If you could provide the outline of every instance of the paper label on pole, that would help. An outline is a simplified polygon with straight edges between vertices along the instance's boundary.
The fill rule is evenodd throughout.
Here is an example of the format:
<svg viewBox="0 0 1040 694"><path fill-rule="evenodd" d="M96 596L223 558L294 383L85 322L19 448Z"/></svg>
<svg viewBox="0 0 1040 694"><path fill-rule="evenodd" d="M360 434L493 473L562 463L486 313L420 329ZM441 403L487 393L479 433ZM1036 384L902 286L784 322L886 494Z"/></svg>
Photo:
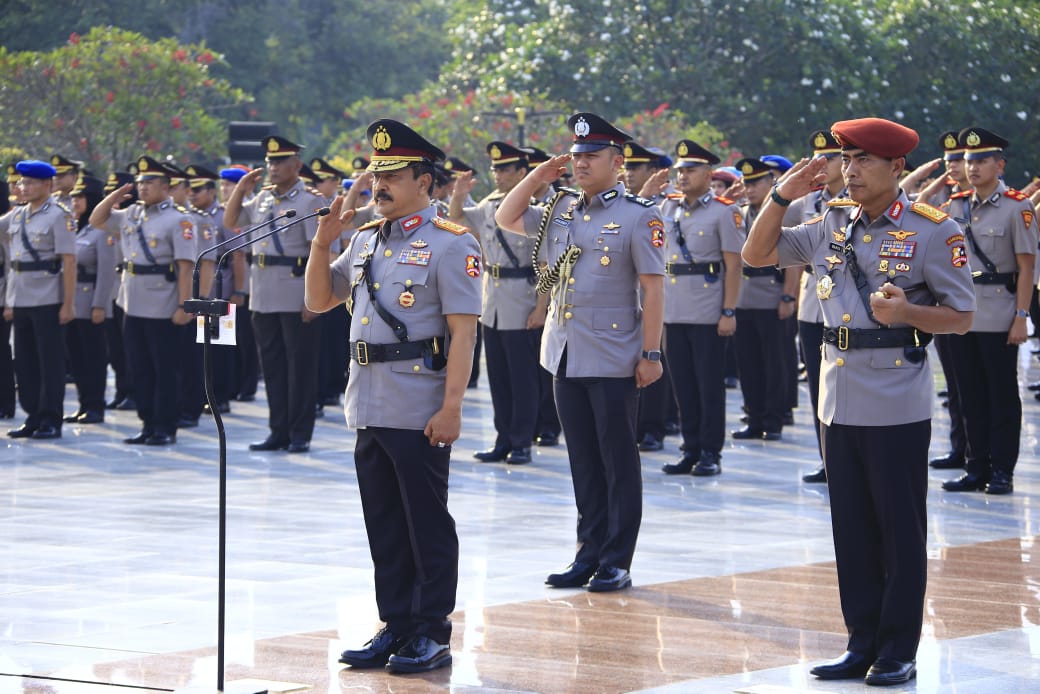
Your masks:
<svg viewBox="0 0 1040 694"><path fill-rule="evenodd" d="M217 332L211 335L211 345L223 345L236 346L236 316L237 306L232 303L229 306L229 314L216 318L214 324L216 326ZM196 316L197 329L196 336L196 342L200 344L204 343L205 316Z"/></svg>

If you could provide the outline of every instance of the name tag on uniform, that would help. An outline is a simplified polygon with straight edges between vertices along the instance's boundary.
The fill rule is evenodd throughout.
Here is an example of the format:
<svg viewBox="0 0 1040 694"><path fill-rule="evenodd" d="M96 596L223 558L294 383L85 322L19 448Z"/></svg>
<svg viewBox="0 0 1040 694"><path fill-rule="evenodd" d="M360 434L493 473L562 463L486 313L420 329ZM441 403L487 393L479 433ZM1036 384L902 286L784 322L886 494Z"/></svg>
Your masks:
<svg viewBox="0 0 1040 694"><path fill-rule="evenodd" d="M408 248L401 251L398 257L397 263L402 264L420 266L428 266L432 254L430 250L425 250Z"/></svg>
<svg viewBox="0 0 1040 694"><path fill-rule="evenodd" d="M552 223L563 227L569 227L571 222L561 217L555 217L552 221Z"/></svg>
<svg viewBox="0 0 1040 694"><path fill-rule="evenodd" d="M916 242L912 241L901 241L897 239L883 239L881 245L879 252L879 257L892 258L903 258L908 259L913 257L916 249Z"/></svg>

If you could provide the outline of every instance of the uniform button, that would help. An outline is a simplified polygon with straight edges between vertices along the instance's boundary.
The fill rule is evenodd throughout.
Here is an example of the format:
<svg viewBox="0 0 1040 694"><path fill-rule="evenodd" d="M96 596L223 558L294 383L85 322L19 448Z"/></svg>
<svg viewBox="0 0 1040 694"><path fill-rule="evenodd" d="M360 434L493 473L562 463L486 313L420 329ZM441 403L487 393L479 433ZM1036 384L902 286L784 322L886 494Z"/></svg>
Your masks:
<svg viewBox="0 0 1040 694"><path fill-rule="evenodd" d="M420 366L416 364L417 365L413 365L413 372L418 372L422 369L421 368Z"/></svg>
<svg viewBox="0 0 1040 694"><path fill-rule="evenodd" d="M576 281L574 277L570 277L569 279L568 277L568 284L572 285L575 284L575 280Z"/></svg>
<svg viewBox="0 0 1040 694"><path fill-rule="evenodd" d="M616 329L618 328L618 324L613 322L611 327L614 329Z"/></svg>
<svg viewBox="0 0 1040 694"><path fill-rule="evenodd" d="M895 277L897 273L896 272L895 270L890 270L887 274L891 277Z"/></svg>
<svg viewBox="0 0 1040 694"><path fill-rule="evenodd" d="M850 322L851 320L851 315L847 313L846 313L842 315L842 318L843 322Z"/></svg>
<svg viewBox="0 0 1040 694"><path fill-rule="evenodd" d="M591 220L591 216L586 214L586 215L583 216L583 220L586 222L590 221Z"/></svg>
<svg viewBox="0 0 1040 694"><path fill-rule="evenodd" d="M673 277L669 279L672 284L676 284L677 282L677 278Z"/></svg>
<svg viewBox="0 0 1040 694"><path fill-rule="evenodd" d="M266 241L260 243L261 247L266 247L268 245Z"/></svg>
<svg viewBox="0 0 1040 694"><path fill-rule="evenodd" d="M846 361L842 358L837 358L835 362L836 366L841 367L843 367Z"/></svg>
<svg viewBox="0 0 1040 694"><path fill-rule="evenodd" d="M499 282L496 281L494 284L494 287L498 288L500 286Z"/></svg>
<svg viewBox="0 0 1040 694"><path fill-rule="evenodd" d="M708 283L704 283L702 287L706 289L709 288L709 284Z"/></svg>
<svg viewBox="0 0 1040 694"><path fill-rule="evenodd" d="M393 251L387 248L384 252L384 256L388 258L392 257L393 255Z"/></svg>
<svg viewBox="0 0 1040 694"><path fill-rule="evenodd" d="M677 260L679 258L678 254L674 254L673 253L672 260Z"/></svg>
<svg viewBox="0 0 1040 694"><path fill-rule="evenodd" d="M703 230L699 230L698 232L698 236L704 236L704 232Z"/></svg>
<svg viewBox="0 0 1040 694"><path fill-rule="evenodd" d="M609 247L608 246L604 246L603 249L604 252L608 252L609 251Z"/></svg>
<svg viewBox="0 0 1040 694"><path fill-rule="evenodd" d="M1002 293L1002 289L998 288L997 287L996 293L998 294Z"/></svg>
<svg viewBox="0 0 1040 694"><path fill-rule="evenodd" d="M564 313L564 318L569 320L570 319L572 318L572 313L569 311L568 311Z"/></svg>
<svg viewBox="0 0 1040 694"><path fill-rule="evenodd" d="M898 359L896 359L895 362L895 366L899 367L900 366L902 365L902 360Z"/></svg>
<svg viewBox="0 0 1040 694"><path fill-rule="evenodd" d="M376 282L374 283L373 284L373 289L378 290L380 287L380 283Z"/></svg>
<svg viewBox="0 0 1040 694"><path fill-rule="evenodd" d="M137 253L136 252L132 252L131 255L132 258L136 258L137 257Z"/></svg>
<svg viewBox="0 0 1040 694"><path fill-rule="evenodd" d="M405 286L408 287L412 286L412 280L409 279L405 281Z"/></svg>
<svg viewBox="0 0 1040 694"><path fill-rule="evenodd" d="M361 318L361 324L364 325L368 325L370 321L369 322L369 317L365 316Z"/></svg>

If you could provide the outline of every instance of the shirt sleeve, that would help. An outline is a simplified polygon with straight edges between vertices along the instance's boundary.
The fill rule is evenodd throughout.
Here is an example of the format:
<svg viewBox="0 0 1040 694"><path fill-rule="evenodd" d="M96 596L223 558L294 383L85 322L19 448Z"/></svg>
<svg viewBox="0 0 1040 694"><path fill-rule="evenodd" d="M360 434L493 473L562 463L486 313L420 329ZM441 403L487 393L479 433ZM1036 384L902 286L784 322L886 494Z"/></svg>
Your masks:
<svg viewBox="0 0 1040 694"><path fill-rule="evenodd" d="M782 268L810 264L826 228L826 218L803 224L792 227L783 227L777 244L778 260L778 267Z"/></svg>
<svg viewBox="0 0 1040 694"><path fill-rule="evenodd" d="M719 227L718 231L720 239L721 251L740 254L744 242L741 237L741 230L743 223L743 218L738 205L732 204L725 207L724 211L720 213Z"/></svg>
<svg viewBox="0 0 1040 694"><path fill-rule="evenodd" d="M112 209L110 215L104 226L104 231L118 235L120 235L126 220L127 214L127 210L122 210Z"/></svg>
<svg viewBox="0 0 1040 694"><path fill-rule="evenodd" d="M482 264L479 243L471 234L466 233L455 237L449 246L447 256L438 263L436 281L443 315L463 314L480 316L482 299Z"/></svg>
<svg viewBox="0 0 1040 694"><path fill-rule="evenodd" d="M186 260L194 262L196 255L196 243L195 238L197 234L196 226L191 215L183 214L179 214L174 217L176 228L174 232L173 240L174 260Z"/></svg>
<svg viewBox="0 0 1040 694"><path fill-rule="evenodd" d="M644 213L640 216L633 233L631 244L633 261L638 275L664 275L665 260L664 247L664 222L661 216L659 208L655 207L644 208Z"/></svg>
<svg viewBox="0 0 1040 694"><path fill-rule="evenodd" d="M61 211L60 214L55 215L55 220L53 223L52 229L54 236L54 251L56 255L72 255L74 258L77 254L76 240L77 232L77 227L75 219L70 212Z"/></svg>
<svg viewBox="0 0 1040 694"><path fill-rule="evenodd" d="M947 239L962 235L959 225L951 219L947 219L929 236L924 271L925 282L939 305L949 307L962 312L972 312L976 310L976 297L969 264L960 262L952 247L946 244Z"/></svg>
<svg viewBox="0 0 1040 694"><path fill-rule="evenodd" d="M1016 209L1010 221L1013 237L1014 251L1016 255L1021 254L1036 255L1038 246L1037 223L1032 204L1028 199L1023 201L1016 201Z"/></svg>

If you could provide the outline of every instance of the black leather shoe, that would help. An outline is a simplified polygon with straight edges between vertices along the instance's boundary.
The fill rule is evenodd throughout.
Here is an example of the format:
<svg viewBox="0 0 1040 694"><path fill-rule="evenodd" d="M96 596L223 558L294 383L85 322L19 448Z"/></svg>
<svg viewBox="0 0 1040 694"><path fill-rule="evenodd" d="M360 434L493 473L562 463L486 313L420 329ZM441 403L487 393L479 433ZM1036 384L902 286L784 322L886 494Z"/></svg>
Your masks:
<svg viewBox="0 0 1040 694"><path fill-rule="evenodd" d="M180 429L196 428L199 424L199 419L185 416L183 416L178 419L177 426Z"/></svg>
<svg viewBox="0 0 1040 694"><path fill-rule="evenodd" d="M144 444L148 446L166 446L176 443L176 434L158 433L154 433L145 440Z"/></svg>
<svg viewBox="0 0 1040 694"><path fill-rule="evenodd" d="M292 453L304 453L309 451L310 447L310 441L291 441L286 448L287 452Z"/></svg>
<svg viewBox="0 0 1040 694"><path fill-rule="evenodd" d="M440 644L426 636L418 635L412 637L387 659L386 670L391 673L413 673L430 671L449 665L453 662L449 644Z"/></svg>
<svg viewBox="0 0 1040 694"><path fill-rule="evenodd" d="M645 452L654 451L661 451L664 445L662 441L652 434L646 433L638 444L638 449Z"/></svg>
<svg viewBox="0 0 1040 694"><path fill-rule="evenodd" d="M713 476L721 473L720 453L707 452L702 452L699 460L690 473L694 476Z"/></svg>
<svg viewBox="0 0 1040 694"><path fill-rule="evenodd" d="M731 377L726 377L723 379L724 381L725 388L730 389L736 389L739 384L737 377Z"/></svg>
<svg viewBox="0 0 1040 694"><path fill-rule="evenodd" d="M827 479L825 466L821 465L818 469L811 473L802 476L803 482L810 483L826 483Z"/></svg>
<svg viewBox="0 0 1040 694"><path fill-rule="evenodd" d="M1027 389L1031 391L1040 391L1040 381L1036 381L1038 382L1033 382L1028 385ZM1034 349L1033 353L1035 354L1037 353Z"/></svg>
<svg viewBox="0 0 1040 694"><path fill-rule="evenodd" d="M956 492L969 491L976 491L983 490L990 480L986 477L972 473L965 473L961 477L947 481L942 484L942 488L946 491Z"/></svg>
<svg viewBox="0 0 1040 694"><path fill-rule="evenodd" d="M32 439L57 439L62 437L61 428L51 425L45 425L40 427L32 433Z"/></svg>
<svg viewBox="0 0 1040 694"><path fill-rule="evenodd" d="M788 426L793 426L795 423L793 412L789 411L783 415L782 421L783 425Z"/></svg>
<svg viewBox="0 0 1040 694"><path fill-rule="evenodd" d="M993 470L991 479L986 485L984 490L986 494L997 495L1009 494L1013 492L1012 476L1009 472Z"/></svg>
<svg viewBox="0 0 1040 694"><path fill-rule="evenodd" d="M524 464L532 462L531 455L529 446L522 448L515 448L510 451L506 458L507 464Z"/></svg>
<svg viewBox="0 0 1040 694"><path fill-rule="evenodd" d="M268 436L264 441L259 442L255 442L249 445L249 449L253 451L270 451L287 449L289 442L286 440L278 439L272 436Z"/></svg>
<svg viewBox="0 0 1040 694"><path fill-rule="evenodd" d="M122 411L129 411L137 409L136 401L132 397L127 397L116 404L114 409Z"/></svg>
<svg viewBox="0 0 1040 694"><path fill-rule="evenodd" d="M662 466L662 471L669 475L690 474L697 461L693 456L685 455L675 463L666 464Z"/></svg>
<svg viewBox="0 0 1040 694"><path fill-rule="evenodd" d="M500 462L505 460L512 449L507 445L497 445L485 451L479 451L474 453L473 457L482 462Z"/></svg>
<svg viewBox="0 0 1040 694"><path fill-rule="evenodd" d="M731 432L732 438L739 440L748 440L761 439L763 435L762 430L754 430L749 427L744 427L743 429L737 430Z"/></svg>
<svg viewBox="0 0 1040 694"><path fill-rule="evenodd" d="M888 686L905 683L916 677L916 668L915 661L901 661L889 658L878 658L867 672L864 680L867 685L878 686Z"/></svg>
<svg viewBox="0 0 1040 694"><path fill-rule="evenodd" d="M544 432L535 437L535 445L542 447L550 447L558 445L558 435L550 432Z"/></svg>
<svg viewBox="0 0 1040 694"><path fill-rule="evenodd" d="M78 410L72 414L63 417L63 421L67 423L72 423L77 421L81 416L86 413L82 410Z"/></svg>
<svg viewBox="0 0 1040 694"><path fill-rule="evenodd" d="M550 574L545 581L546 585L556 588L571 588L584 586L596 572L596 567L591 564L583 562L575 561L563 572L555 574Z"/></svg>
<svg viewBox="0 0 1040 694"><path fill-rule="evenodd" d="M762 433L762 439L765 441L777 441L782 440L782 435L781 431L766 431Z"/></svg>
<svg viewBox="0 0 1040 694"><path fill-rule="evenodd" d="M681 433L681 428L679 423L675 421L666 421L664 425L664 430L666 435L677 435Z"/></svg>
<svg viewBox="0 0 1040 694"><path fill-rule="evenodd" d="M622 569L615 567L605 565L599 567L594 575L588 582L587 590L591 592L611 592L625 589L630 587L632 583L631 576L628 570Z"/></svg>
<svg viewBox="0 0 1040 694"><path fill-rule="evenodd" d="M144 445L149 438L153 435L151 432L141 431L140 433L132 437L127 438L123 440L123 443L131 445Z"/></svg>
<svg viewBox="0 0 1040 694"><path fill-rule="evenodd" d="M394 634L389 627L384 627L360 649L343 651L338 661L359 669L381 667L385 666L390 656L404 644L405 639Z"/></svg>
<svg viewBox="0 0 1040 694"><path fill-rule="evenodd" d="M75 421L80 424L95 424L104 422L104 413L101 411L89 410L82 413Z"/></svg>
<svg viewBox="0 0 1040 694"><path fill-rule="evenodd" d="M847 651L837 659L815 666L809 673L820 679L856 679L864 677L874 661L874 657L849 651Z"/></svg>
<svg viewBox="0 0 1040 694"><path fill-rule="evenodd" d="M965 462L963 454L950 453L945 456L935 458L929 461L930 468L938 469L955 469L964 468Z"/></svg>
<svg viewBox="0 0 1040 694"><path fill-rule="evenodd" d="M25 424L15 429L9 430L6 436L13 438L28 438L32 437L36 430L36 429Z"/></svg>

